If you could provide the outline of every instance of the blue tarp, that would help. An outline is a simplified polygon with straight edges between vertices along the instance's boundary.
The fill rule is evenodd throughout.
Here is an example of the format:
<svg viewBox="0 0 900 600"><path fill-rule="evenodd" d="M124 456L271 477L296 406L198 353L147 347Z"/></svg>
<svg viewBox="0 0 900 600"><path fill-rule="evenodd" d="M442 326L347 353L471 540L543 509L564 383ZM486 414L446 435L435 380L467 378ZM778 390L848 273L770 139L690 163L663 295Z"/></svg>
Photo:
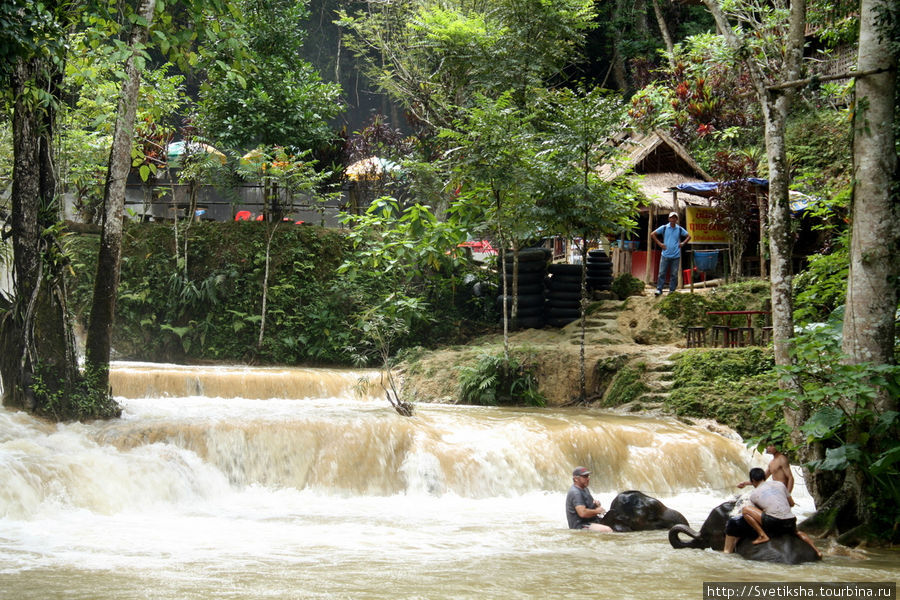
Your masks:
<svg viewBox="0 0 900 600"><path fill-rule="evenodd" d="M733 180L724 182L708 182L686 183L675 186L675 190L703 197L715 196L720 186L725 186L733 184L740 180ZM762 189L768 189L768 179L749 178L744 180Z"/></svg>

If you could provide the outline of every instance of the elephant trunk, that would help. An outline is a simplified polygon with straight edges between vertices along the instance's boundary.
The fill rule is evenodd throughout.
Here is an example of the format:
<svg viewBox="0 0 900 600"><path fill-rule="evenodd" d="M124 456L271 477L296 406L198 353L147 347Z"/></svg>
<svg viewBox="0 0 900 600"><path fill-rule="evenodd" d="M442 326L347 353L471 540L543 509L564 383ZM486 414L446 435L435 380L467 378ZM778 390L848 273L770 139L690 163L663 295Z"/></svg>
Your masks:
<svg viewBox="0 0 900 600"><path fill-rule="evenodd" d="M669 530L668 537L670 543L672 547L677 549L688 548L704 549L710 547L709 543L705 540L696 532L686 525L679 524L674 526ZM680 534L683 533L691 538L690 542L681 539Z"/></svg>

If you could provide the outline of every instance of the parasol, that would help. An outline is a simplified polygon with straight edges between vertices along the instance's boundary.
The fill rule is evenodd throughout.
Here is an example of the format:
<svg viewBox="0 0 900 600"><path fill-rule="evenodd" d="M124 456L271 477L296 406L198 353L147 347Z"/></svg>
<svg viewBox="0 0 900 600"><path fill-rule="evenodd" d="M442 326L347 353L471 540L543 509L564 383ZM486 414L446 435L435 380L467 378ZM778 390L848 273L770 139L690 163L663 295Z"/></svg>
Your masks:
<svg viewBox="0 0 900 600"><path fill-rule="evenodd" d="M227 161L226 155L212 146L208 144L197 142L176 141L167 145L167 158L170 162L180 160L185 154L195 154L204 151L212 155L220 161L224 165Z"/></svg>
<svg viewBox="0 0 900 600"><path fill-rule="evenodd" d="M356 181L365 180L374 180L382 178L387 173L391 173L400 170L400 166L395 162L379 157L374 156L359 160L348 166L345 171L345 175L348 179Z"/></svg>

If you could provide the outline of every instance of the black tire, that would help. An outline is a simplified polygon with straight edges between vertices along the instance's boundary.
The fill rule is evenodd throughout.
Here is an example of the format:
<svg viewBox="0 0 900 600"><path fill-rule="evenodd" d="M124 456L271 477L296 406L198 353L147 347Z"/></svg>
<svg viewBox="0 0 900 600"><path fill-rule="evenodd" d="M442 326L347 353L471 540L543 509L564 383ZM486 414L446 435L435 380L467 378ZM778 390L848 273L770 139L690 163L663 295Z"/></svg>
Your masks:
<svg viewBox="0 0 900 600"><path fill-rule="evenodd" d="M556 307L550 306L545 313L551 318L580 318L581 314L579 309Z"/></svg>
<svg viewBox="0 0 900 600"><path fill-rule="evenodd" d="M538 248L529 248L518 251L519 263L528 262L545 262L549 257L549 253L546 249ZM505 255L505 260L511 264L514 260L514 253L510 250L508 250Z"/></svg>
<svg viewBox="0 0 900 600"><path fill-rule="evenodd" d="M518 296L518 304L519 308L533 306L542 306L544 302L544 294L527 294ZM497 297L496 302L498 306L502 306L504 296L501 295ZM508 306L512 306L513 300L513 296L507 296L506 299Z"/></svg>
<svg viewBox="0 0 900 600"><path fill-rule="evenodd" d="M613 268L612 263L607 262L605 263L588 263L587 268L588 273L599 271L607 271L611 272Z"/></svg>
<svg viewBox="0 0 900 600"><path fill-rule="evenodd" d="M580 276L582 268L582 265L578 264L571 264L553 263L548 266L548 272L554 275L568 275L573 276L575 275Z"/></svg>
<svg viewBox="0 0 900 600"><path fill-rule="evenodd" d="M513 327L523 329L538 329L544 327L545 323L545 319L541 316L535 316L537 317L517 318L512 324Z"/></svg>
<svg viewBox="0 0 900 600"><path fill-rule="evenodd" d="M581 297L580 290L575 291L553 290L546 293L546 299L549 301L553 300L570 301L580 301Z"/></svg>
<svg viewBox="0 0 900 600"><path fill-rule="evenodd" d="M591 266L604 265L612 265L612 260L608 258L590 258L590 256L587 260L587 264L590 269Z"/></svg>
<svg viewBox="0 0 900 600"><path fill-rule="evenodd" d="M588 276L611 275L613 270L611 263L610 265L589 265L587 271Z"/></svg>
<svg viewBox="0 0 900 600"><path fill-rule="evenodd" d="M518 275L518 281L519 285L526 284L543 284L543 282L545 275L543 271L537 271L533 272L520 272ZM508 284L512 284L514 279L512 273L508 272L505 278ZM502 277L498 280L503 281Z"/></svg>
<svg viewBox="0 0 900 600"><path fill-rule="evenodd" d="M572 292L580 294L581 288L581 282L557 281L551 281L548 286L548 290L556 292Z"/></svg>
<svg viewBox="0 0 900 600"><path fill-rule="evenodd" d="M581 275L579 272L577 275L567 274L554 274L549 277L550 282L555 282L580 283L581 279Z"/></svg>
<svg viewBox="0 0 900 600"><path fill-rule="evenodd" d="M562 299L556 298L554 299L548 299L546 305L548 309L555 308L560 308L580 310L580 305L581 303L579 299Z"/></svg>
<svg viewBox="0 0 900 600"><path fill-rule="evenodd" d="M519 296L526 295L531 295L542 294L544 291L544 286L542 282L537 282L539 283L520 284L516 290Z"/></svg>
<svg viewBox="0 0 900 600"><path fill-rule="evenodd" d="M546 266L544 262L538 261L519 261L519 273L544 272ZM511 261L506 261L506 274L509 276L513 275L514 263Z"/></svg>
<svg viewBox="0 0 900 600"><path fill-rule="evenodd" d="M601 249L593 249L588 251L588 255L589 259L593 258L608 257L607 253Z"/></svg>
<svg viewBox="0 0 900 600"><path fill-rule="evenodd" d="M543 315L545 305L518 306L517 316L521 318L539 316ZM511 317L511 306L508 309L508 316ZM500 317L502 321L502 312Z"/></svg>
<svg viewBox="0 0 900 600"><path fill-rule="evenodd" d="M595 278L600 277L608 277L612 280L612 269L589 269L588 272L588 278L593 277Z"/></svg>
<svg viewBox="0 0 900 600"><path fill-rule="evenodd" d="M611 288L612 283L610 281L602 280L594 280L588 282L588 287L592 290L602 290Z"/></svg>

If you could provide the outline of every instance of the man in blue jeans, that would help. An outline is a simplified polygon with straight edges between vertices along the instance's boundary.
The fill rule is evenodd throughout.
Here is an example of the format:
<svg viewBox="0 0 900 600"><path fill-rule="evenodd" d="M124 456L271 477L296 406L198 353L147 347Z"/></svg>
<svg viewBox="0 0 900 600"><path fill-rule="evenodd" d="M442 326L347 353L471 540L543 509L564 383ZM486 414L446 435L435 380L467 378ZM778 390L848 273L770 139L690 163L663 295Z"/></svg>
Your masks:
<svg viewBox="0 0 900 600"><path fill-rule="evenodd" d="M675 291L677 287L677 276L680 264L682 246L690 241L691 237L689 233L677 223L679 218L677 212L669 212L669 223L658 228L651 233L651 239L662 249L657 286L656 296L661 295L666 278L668 275L670 293Z"/></svg>

